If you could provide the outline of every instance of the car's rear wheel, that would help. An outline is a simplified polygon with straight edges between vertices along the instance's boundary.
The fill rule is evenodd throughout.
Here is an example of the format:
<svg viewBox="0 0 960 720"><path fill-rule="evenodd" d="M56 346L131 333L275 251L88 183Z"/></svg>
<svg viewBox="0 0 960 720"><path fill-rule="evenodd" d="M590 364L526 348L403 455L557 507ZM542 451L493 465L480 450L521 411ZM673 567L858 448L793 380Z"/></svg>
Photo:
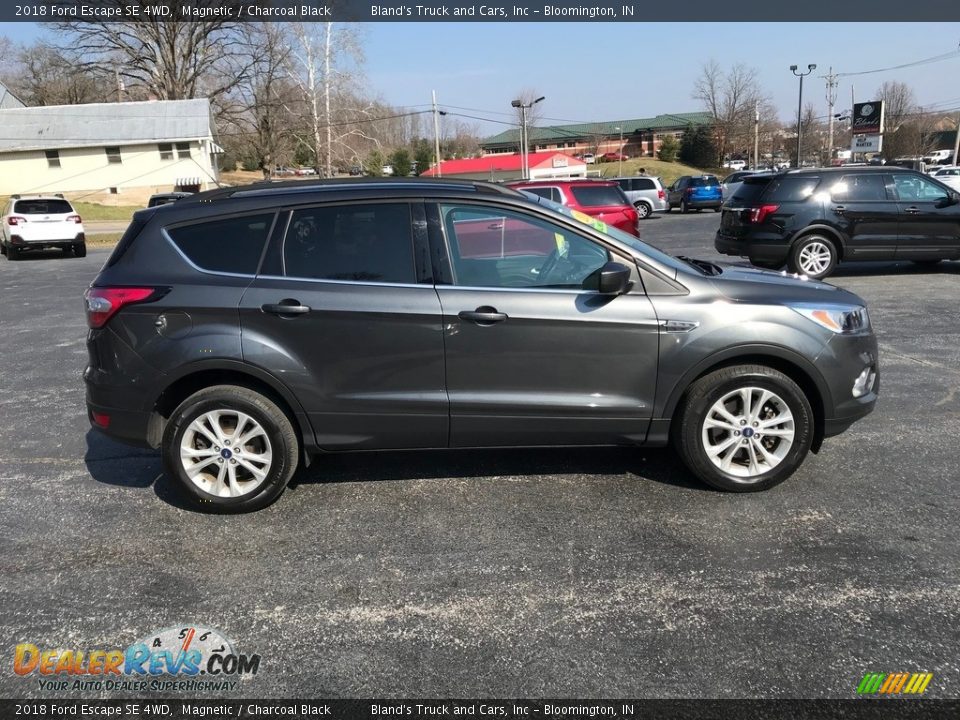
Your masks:
<svg viewBox="0 0 960 720"><path fill-rule="evenodd" d="M276 403L258 392L239 386L222 385L209 387L190 396L172 413L163 435L162 450L166 469L193 501L206 511L223 513L252 511L265 507L281 495L298 466L299 443L291 421Z"/></svg>
<svg viewBox="0 0 960 720"><path fill-rule="evenodd" d="M688 468L703 481L718 489L734 492L748 492L765 490L787 479L804 460L812 442L814 421L810 402L796 383L778 370L758 365L743 365L720 369L696 380L685 395L673 431L674 445Z"/></svg>
<svg viewBox="0 0 960 720"><path fill-rule="evenodd" d="M21 250L15 246L10 246L7 251L7 257L9 261L15 261L21 258Z"/></svg>
<svg viewBox="0 0 960 720"><path fill-rule="evenodd" d="M60 248L60 249L64 257L68 257L72 254L73 250L73 246L64 246Z"/></svg>
<svg viewBox="0 0 960 720"><path fill-rule="evenodd" d="M648 204L644 202L637 202L635 205L636 210L640 219L647 219L652 213L652 207Z"/></svg>
<svg viewBox="0 0 960 720"><path fill-rule="evenodd" d="M82 258L86 256L86 245L84 241L80 243L75 243L72 247L73 254L78 258Z"/></svg>
<svg viewBox="0 0 960 720"><path fill-rule="evenodd" d="M794 246L791 252L789 264L791 271L806 275L814 279L818 279L828 276L835 268L838 261L838 255L836 247L831 240L822 235L812 234L801 238Z"/></svg>
<svg viewBox="0 0 960 720"><path fill-rule="evenodd" d="M682 213L688 213L690 209L686 201L687 200L681 200L680 208Z"/></svg>

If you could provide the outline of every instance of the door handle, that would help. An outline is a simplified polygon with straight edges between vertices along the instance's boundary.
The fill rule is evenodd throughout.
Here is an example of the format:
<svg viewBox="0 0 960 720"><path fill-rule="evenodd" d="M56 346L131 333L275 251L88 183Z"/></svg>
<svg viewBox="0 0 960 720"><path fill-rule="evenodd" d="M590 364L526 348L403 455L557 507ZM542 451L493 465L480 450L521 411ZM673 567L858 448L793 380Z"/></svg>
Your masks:
<svg viewBox="0 0 960 720"><path fill-rule="evenodd" d="M844 206L840 205L834 208L834 212L839 215L845 214L844 213L846 208Z"/></svg>
<svg viewBox="0 0 960 720"><path fill-rule="evenodd" d="M911 206L906 208L905 208L904 212L908 214L919 214L920 210L915 206Z"/></svg>
<svg viewBox="0 0 960 720"><path fill-rule="evenodd" d="M299 300L287 298L275 304L265 304L260 307L263 312L282 316L292 316L305 314L311 311L310 307L301 304Z"/></svg>
<svg viewBox="0 0 960 720"><path fill-rule="evenodd" d="M462 320L469 321L481 326L489 326L507 319L507 314L498 312L495 308L488 306L482 306L473 311L462 311L457 316Z"/></svg>

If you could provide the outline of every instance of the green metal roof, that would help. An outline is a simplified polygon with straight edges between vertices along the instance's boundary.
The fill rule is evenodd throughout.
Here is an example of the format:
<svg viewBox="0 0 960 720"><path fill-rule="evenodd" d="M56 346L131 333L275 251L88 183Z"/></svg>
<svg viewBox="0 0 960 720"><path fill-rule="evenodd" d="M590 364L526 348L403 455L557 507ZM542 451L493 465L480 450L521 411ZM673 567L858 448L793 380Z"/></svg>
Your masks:
<svg viewBox="0 0 960 720"><path fill-rule="evenodd" d="M653 131L683 128L691 125L710 124L714 121L708 112L694 112L690 113L662 114L655 117L604 122L538 127L529 127L528 132L531 142L540 142L559 141L586 138L599 135L614 136L619 134L621 127L625 136L641 131ZM514 144L518 144L520 132L517 127L484 140L480 147Z"/></svg>

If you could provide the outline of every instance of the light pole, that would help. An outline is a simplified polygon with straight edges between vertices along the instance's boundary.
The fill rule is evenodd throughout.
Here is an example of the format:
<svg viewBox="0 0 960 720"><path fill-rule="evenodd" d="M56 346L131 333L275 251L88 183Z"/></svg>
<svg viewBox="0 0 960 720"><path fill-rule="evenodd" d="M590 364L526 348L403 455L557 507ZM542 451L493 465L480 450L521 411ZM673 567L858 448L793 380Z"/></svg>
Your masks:
<svg viewBox="0 0 960 720"><path fill-rule="evenodd" d="M519 99L513 100L510 106L521 109L521 167L522 179L529 179L528 155L527 118L527 111L536 104L544 100L546 96L542 96L526 104Z"/></svg>
<svg viewBox="0 0 960 720"><path fill-rule="evenodd" d="M797 167L801 167L801 149L802 115L803 78L817 68L816 64L808 64L808 72L798 72L798 65L791 65L790 68L794 75L800 78L798 108L797 146Z"/></svg>

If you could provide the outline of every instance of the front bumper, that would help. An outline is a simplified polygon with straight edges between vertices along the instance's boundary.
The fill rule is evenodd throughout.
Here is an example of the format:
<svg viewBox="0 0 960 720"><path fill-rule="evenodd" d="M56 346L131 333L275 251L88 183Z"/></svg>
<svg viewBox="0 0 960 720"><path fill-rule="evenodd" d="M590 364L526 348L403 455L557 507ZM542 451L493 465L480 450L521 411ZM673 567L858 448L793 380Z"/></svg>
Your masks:
<svg viewBox="0 0 960 720"><path fill-rule="evenodd" d="M824 407L824 436L829 437L842 433L855 422L872 412L878 399L880 384L878 349L876 337L872 334L851 336L835 335L828 343L815 362L821 368L825 379L830 387L832 402ZM866 368L873 372L873 381L859 397L853 396L854 385L858 377Z"/></svg>

